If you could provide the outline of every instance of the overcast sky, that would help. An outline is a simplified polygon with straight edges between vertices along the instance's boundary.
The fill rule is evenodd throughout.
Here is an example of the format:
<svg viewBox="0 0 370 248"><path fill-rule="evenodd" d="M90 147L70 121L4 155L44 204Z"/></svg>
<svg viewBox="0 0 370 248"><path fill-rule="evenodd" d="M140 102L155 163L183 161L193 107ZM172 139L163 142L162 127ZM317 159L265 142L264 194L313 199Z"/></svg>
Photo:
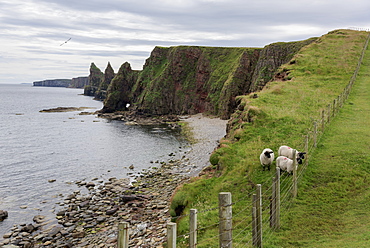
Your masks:
<svg viewBox="0 0 370 248"><path fill-rule="evenodd" d="M370 28L370 1L366 0L208 0L94 0L87 1L76 0L0 0L0 83L30 83L40 80L62 78L70 78L89 75L89 65L93 62L104 72L109 61L116 73L123 62L129 62L133 69L141 70L143 65L155 46L199 45L204 46L250 47L263 47L274 42L302 40L323 35L334 29L356 27L365 29Z"/></svg>

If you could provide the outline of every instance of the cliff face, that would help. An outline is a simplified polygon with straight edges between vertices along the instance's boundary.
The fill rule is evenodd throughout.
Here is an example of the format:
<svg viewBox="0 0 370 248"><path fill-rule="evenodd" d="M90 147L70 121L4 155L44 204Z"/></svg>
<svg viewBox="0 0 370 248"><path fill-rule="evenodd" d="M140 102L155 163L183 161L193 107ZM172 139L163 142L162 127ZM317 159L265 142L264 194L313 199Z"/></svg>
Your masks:
<svg viewBox="0 0 370 248"><path fill-rule="evenodd" d="M207 112L224 118L228 118L237 105L235 101L236 96L256 91L272 79L273 75L280 65L286 63L304 46L313 41L313 39L305 41L272 44L263 48L231 48L209 47L183 46L166 48L157 46L146 61L142 71L133 71L128 63L123 64L108 89L108 96L104 103L103 112L110 112L118 110L126 110L127 103L131 105L131 109L144 113L157 115L172 114L193 114L201 112Z"/></svg>
<svg viewBox="0 0 370 248"><path fill-rule="evenodd" d="M79 77L75 78L72 78L71 82L69 86L69 87L74 88L84 88L87 84L88 86L88 77Z"/></svg>
<svg viewBox="0 0 370 248"><path fill-rule="evenodd" d="M104 102L104 106L103 110L106 112L112 112L118 110L127 110L127 104L132 103L132 89L133 85L137 80L138 75L138 71L132 71L130 64L126 62L120 68L116 76L112 80L108 88L109 93L107 97Z"/></svg>
<svg viewBox="0 0 370 248"><path fill-rule="evenodd" d="M249 92L254 92L262 89L265 84L270 81L276 72L277 68L281 65L289 62L298 51L303 47L311 43L316 40L316 38L313 38L302 41L296 42L284 42L274 43L267 46L262 50L257 64L253 74L253 78L252 79L253 83L250 87Z"/></svg>
<svg viewBox="0 0 370 248"><path fill-rule="evenodd" d="M94 96L95 99L100 100L104 100L107 96L107 89L115 75L113 68L112 68L110 63L108 61L108 64L106 68L104 73L93 63L91 63L90 69L90 73L88 79L88 84L85 86L84 91L84 95L93 96Z"/></svg>
<svg viewBox="0 0 370 248"><path fill-rule="evenodd" d="M46 80L33 82L33 86L37 86L52 87L69 87L70 83L71 83L71 79L55 79L51 80Z"/></svg>

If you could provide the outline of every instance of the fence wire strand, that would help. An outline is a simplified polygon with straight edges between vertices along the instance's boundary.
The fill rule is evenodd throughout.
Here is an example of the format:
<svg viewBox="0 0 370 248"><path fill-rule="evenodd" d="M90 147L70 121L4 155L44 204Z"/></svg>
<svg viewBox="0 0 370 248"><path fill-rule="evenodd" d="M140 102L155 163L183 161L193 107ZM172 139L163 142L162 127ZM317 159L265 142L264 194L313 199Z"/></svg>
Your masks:
<svg viewBox="0 0 370 248"><path fill-rule="evenodd" d="M303 165L298 168L296 181L302 180L304 174L309 164L310 155L313 153L323 134L326 127L338 113L340 108L343 106L349 95L353 84L356 79L366 49L370 39L370 33L367 38L356 68L349 82L340 95L324 108L320 112L319 119L313 122L313 126L308 129L305 137L304 148L302 151L306 151L308 153ZM283 173L280 178L280 210L281 208L280 216L286 218L288 217L292 208L294 201L292 190L294 186L292 176ZM271 209L270 201L277 199L272 196L272 184L265 189L261 195L262 202L261 206L262 210L262 221L258 227L263 227L263 234L266 239L271 238L274 232L274 228L268 228L270 225L271 217L268 212L269 209L270 214L275 214L276 210ZM234 239L239 239L239 243L233 243L233 247L250 247L254 241L250 230L252 225L252 221L250 215L246 214L247 217L237 221L239 222L232 228L235 230L243 225L245 225L234 237ZM247 212L246 210L258 205L253 201L240 208L242 209L233 216L238 217ZM251 197L253 193L249 193L237 200L227 206L232 206L237 203L242 202ZM197 228L197 231L213 228L224 221L220 221L204 227ZM220 206L200 211L197 214L212 211L219 210ZM190 216L190 214L187 214L171 218L174 219L184 218ZM270 185L271 179L269 178L260 185ZM178 236L178 238L185 238L191 233L188 233ZM219 233L209 238L216 238L224 233ZM363 31L370 31L370 30L362 30ZM358 30L358 28L354 28L353 29Z"/></svg>

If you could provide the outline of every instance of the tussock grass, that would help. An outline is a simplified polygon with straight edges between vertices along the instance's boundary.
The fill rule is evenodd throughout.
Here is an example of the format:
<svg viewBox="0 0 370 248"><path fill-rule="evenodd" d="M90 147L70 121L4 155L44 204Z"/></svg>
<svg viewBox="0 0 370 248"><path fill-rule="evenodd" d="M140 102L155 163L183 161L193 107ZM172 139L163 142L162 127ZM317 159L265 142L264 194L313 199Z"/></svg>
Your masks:
<svg viewBox="0 0 370 248"><path fill-rule="evenodd" d="M179 207L184 208L183 213L187 213L191 207L199 211L217 208L218 192L231 192L233 200L234 226L234 243L245 246L250 240L250 228L246 228L250 222L251 193L257 183L261 183L264 191L270 187L273 172L262 171L259 161L259 155L264 148L269 147L277 154L278 146L288 145L302 151L304 137L312 126L312 121L320 118L320 112L340 94L349 81L357 64L367 33L347 30L336 30L321 37L315 42L305 47L287 64L281 67L281 71L286 72L289 80L271 82L254 98L250 96L240 96L241 107L232 115L227 145L223 146L216 151L218 164L213 167L215 177L211 177L212 171L205 177L183 186L173 198L172 211ZM265 247L332 247L337 240L333 235L346 237L341 230L353 227L351 219L341 219L344 210L350 215L361 214L350 208L348 191L362 191L368 180L359 179L363 170L357 170L355 164L360 163L351 158L356 149L346 149L350 144L353 132L361 135L368 130L354 130L349 124L341 125L339 117L335 120L341 128L347 127L348 132L336 130L343 137L340 142L336 141L337 145L334 156L342 158L340 166L335 162L331 165L337 169L333 172L328 165L334 158L329 156L322 160L322 154L327 154L324 148L331 147L324 136L320 141L322 145L310 156L312 160L299 188L300 196L291 208L292 214L282 216L282 229L278 232L269 232L264 241ZM209 210L197 216L201 227L207 227L199 233L199 247L217 247L218 243L217 228L218 210ZM178 219L179 234L186 234L188 230L187 218ZM336 201L324 200L329 193L340 198ZM361 210L366 201L355 203L356 207ZM268 209L268 196L264 196L264 208ZM352 240L356 232L348 230L348 237ZM334 127L328 130L328 135L335 136ZM353 163L351 170L345 165L347 161ZM328 167L324 175L321 167ZM323 246L317 244L318 235ZM185 240L180 240L179 247L187 247L181 245ZM367 200L370 193L363 193ZM346 108L357 106L347 104ZM368 157L364 156L363 160L368 162ZM369 235L362 235L365 240ZM316 163L316 168L310 165ZM306 195L301 191L307 191Z"/></svg>

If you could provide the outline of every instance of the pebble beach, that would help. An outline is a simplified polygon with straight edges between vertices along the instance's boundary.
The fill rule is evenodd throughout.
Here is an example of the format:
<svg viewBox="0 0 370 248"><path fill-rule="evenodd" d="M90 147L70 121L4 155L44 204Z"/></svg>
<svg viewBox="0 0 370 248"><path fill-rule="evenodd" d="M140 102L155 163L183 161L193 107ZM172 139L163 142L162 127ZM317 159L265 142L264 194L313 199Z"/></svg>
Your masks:
<svg viewBox="0 0 370 248"><path fill-rule="evenodd" d="M203 168L209 165L208 159L213 150L218 146L218 142L226 133L226 120L198 115L184 116L180 120L187 123L195 142L191 145L191 149L181 159L167 162L142 173L133 179L112 177L105 181L80 181L75 183L84 190L77 190L65 197L64 201L60 203L63 208L56 213L57 224L50 225L44 220L42 215L36 216L27 223L16 224L9 233L3 234L0 246L5 248L16 247L117 247L118 229L118 224L124 222L129 223L129 247L162 247L166 240L167 223L172 219L169 213L170 198L177 187L200 173Z"/></svg>

